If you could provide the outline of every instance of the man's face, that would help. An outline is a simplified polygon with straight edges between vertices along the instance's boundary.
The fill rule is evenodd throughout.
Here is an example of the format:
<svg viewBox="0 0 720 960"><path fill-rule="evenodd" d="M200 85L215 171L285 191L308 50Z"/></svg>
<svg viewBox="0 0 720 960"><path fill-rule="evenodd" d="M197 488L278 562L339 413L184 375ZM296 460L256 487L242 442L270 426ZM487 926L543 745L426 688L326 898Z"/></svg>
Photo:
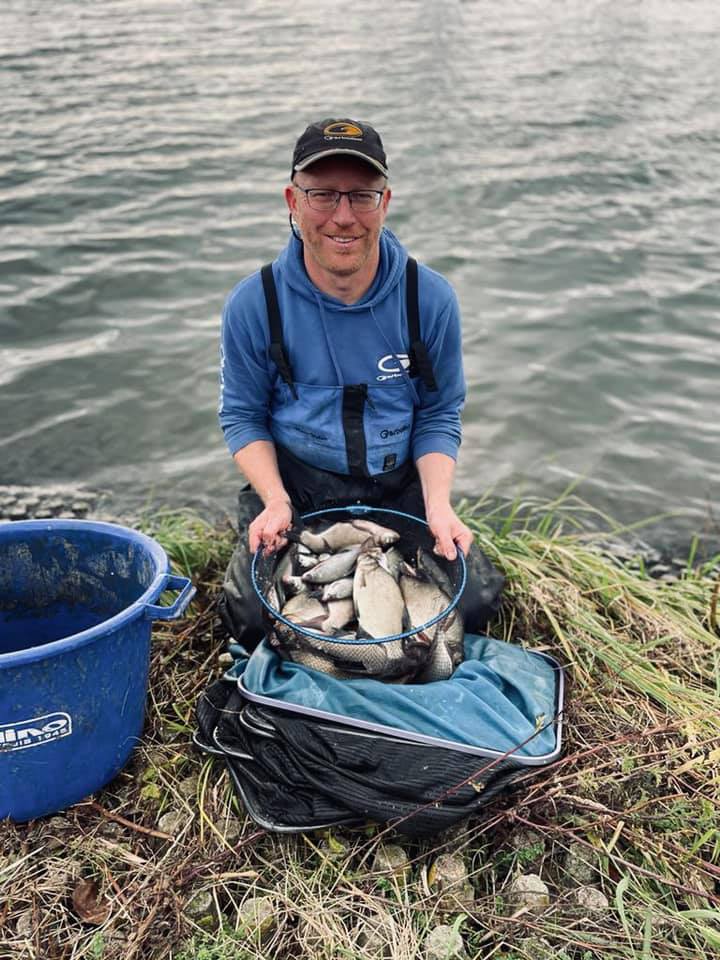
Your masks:
<svg viewBox="0 0 720 960"><path fill-rule="evenodd" d="M343 196L336 208L327 212L318 211L311 208L304 193L291 184L284 190L288 206L302 233L306 260L310 258L317 267L338 277L351 276L366 267L374 272L379 254L379 235L385 219L391 191L386 189L378 209L370 212L359 212L351 207L348 196ZM384 190L386 180L368 164L350 157L338 157L324 158L294 176L298 187L327 189L343 191L360 190Z"/></svg>

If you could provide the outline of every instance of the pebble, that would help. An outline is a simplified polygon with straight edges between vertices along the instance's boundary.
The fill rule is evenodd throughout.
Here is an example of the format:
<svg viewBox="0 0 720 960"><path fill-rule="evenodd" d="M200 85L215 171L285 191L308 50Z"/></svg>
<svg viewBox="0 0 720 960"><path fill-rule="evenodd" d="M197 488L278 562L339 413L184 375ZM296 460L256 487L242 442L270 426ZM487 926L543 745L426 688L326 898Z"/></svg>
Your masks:
<svg viewBox="0 0 720 960"><path fill-rule="evenodd" d="M515 878L510 887L509 896L509 904L515 910L524 908L532 911L541 910L548 906L550 901L549 889L538 874L524 874Z"/></svg>
<svg viewBox="0 0 720 960"><path fill-rule="evenodd" d="M474 905L475 893L469 878L467 868L462 857L456 854L440 854L427 871L427 884L431 892L440 894L437 901L437 909L446 912L457 912L470 908Z"/></svg>
<svg viewBox="0 0 720 960"><path fill-rule="evenodd" d="M522 865L529 866L534 866L541 860L545 853L545 839L539 832L529 829L521 828L514 831L510 837L510 843L513 848L518 854L518 859Z"/></svg>
<svg viewBox="0 0 720 960"><path fill-rule="evenodd" d="M187 817L183 812L176 810L170 810L162 815L158 822L158 828L161 832L169 834L175 840L181 832L186 822Z"/></svg>
<svg viewBox="0 0 720 960"><path fill-rule="evenodd" d="M541 937L532 936L519 940L517 946L521 949L524 960L568 960L567 954L564 950L556 948L547 940Z"/></svg>
<svg viewBox="0 0 720 960"><path fill-rule="evenodd" d="M185 912L190 919L203 928L207 930L212 930L216 928L218 924L218 920L215 908L214 899L211 891L205 889L201 889L191 894L191 895L185 906Z"/></svg>
<svg viewBox="0 0 720 960"><path fill-rule="evenodd" d="M609 910L609 901L602 891L592 886L584 885L577 888L574 892L574 898L578 906L589 912L603 912Z"/></svg>
<svg viewBox="0 0 720 960"><path fill-rule="evenodd" d="M16 923L16 936L26 940L28 940L34 937L35 925L33 921L33 916L32 911L27 911L19 916Z"/></svg>
<svg viewBox="0 0 720 960"><path fill-rule="evenodd" d="M569 845L564 861L565 872L570 880L579 885L590 885L597 879L596 858L592 850L584 844L574 842Z"/></svg>
<svg viewBox="0 0 720 960"><path fill-rule="evenodd" d="M467 956L463 939L459 931L448 925L438 925L431 930L424 943L424 960L465 960Z"/></svg>
<svg viewBox="0 0 720 960"><path fill-rule="evenodd" d="M373 872L391 873L397 875L403 875L407 873L410 865L408 856L406 852L400 845L394 844L383 844L378 849L375 855L373 863Z"/></svg>
<svg viewBox="0 0 720 960"><path fill-rule="evenodd" d="M364 919L357 926L354 933L354 941L359 950L359 955L365 960L385 960L394 956L394 947L398 940L398 934L396 921L389 912L378 908L372 916Z"/></svg>
<svg viewBox="0 0 720 960"><path fill-rule="evenodd" d="M277 910L274 898L270 896L250 897L240 907L237 915L238 927L249 937L264 939L275 929L277 921Z"/></svg>
<svg viewBox="0 0 720 960"><path fill-rule="evenodd" d="M185 799L192 799L196 794L198 786L198 778L195 776L190 776L179 781L177 788L178 794Z"/></svg>

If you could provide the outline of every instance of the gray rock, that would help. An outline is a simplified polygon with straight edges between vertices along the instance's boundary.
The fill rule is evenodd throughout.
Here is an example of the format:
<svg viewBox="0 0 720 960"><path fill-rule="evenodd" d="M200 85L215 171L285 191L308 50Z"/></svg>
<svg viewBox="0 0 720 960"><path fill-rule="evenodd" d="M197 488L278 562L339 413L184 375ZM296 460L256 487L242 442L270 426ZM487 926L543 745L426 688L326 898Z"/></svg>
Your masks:
<svg viewBox="0 0 720 960"><path fill-rule="evenodd" d="M355 929L353 938L363 960L388 960L393 957L398 939L397 923L390 913L379 908L369 917L363 919Z"/></svg>
<svg viewBox="0 0 720 960"><path fill-rule="evenodd" d="M427 871L427 883L430 891L438 893L437 909L446 912L457 912L474 906L475 893L469 878L467 868L461 856L457 854L440 854Z"/></svg>
<svg viewBox="0 0 720 960"><path fill-rule="evenodd" d="M591 886L584 885L577 888L574 892L574 898L577 905L587 912L603 912L609 910L609 903L607 898L601 890Z"/></svg>
<svg viewBox="0 0 720 960"><path fill-rule="evenodd" d="M532 936L518 940L517 945L518 949L522 951L523 960L568 960L568 955L564 950L556 948L547 940L540 937Z"/></svg>
<svg viewBox="0 0 720 960"><path fill-rule="evenodd" d="M510 886L509 897L509 904L513 910L526 909L533 911L540 911L549 905L550 899L548 887L537 874L523 874L515 878Z"/></svg>
<svg viewBox="0 0 720 960"><path fill-rule="evenodd" d="M423 954L424 960L464 960L467 956L463 939L459 932L449 925L438 925L430 931L425 941Z"/></svg>
<svg viewBox="0 0 720 960"><path fill-rule="evenodd" d="M14 505L7 511L7 515L10 520L22 520L27 518L27 512L25 507L18 505Z"/></svg>
<svg viewBox="0 0 720 960"><path fill-rule="evenodd" d="M90 506L86 501L77 500L72 502L71 509L75 514L80 515L84 515L90 510Z"/></svg>
<svg viewBox="0 0 720 960"><path fill-rule="evenodd" d="M591 885L597 878L597 859L591 848L582 843L574 842L569 845L564 861L564 865L567 876L574 884L583 885Z"/></svg>
<svg viewBox="0 0 720 960"><path fill-rule="evenodd" d="M545 854L545 839L539 832L529 829L521 828L514 831L510 837L510 844L517 853L518 863L522 866L536 866Z"/></svg>
<svg viewBox="0 0 720 960"><path fill-rule="evenodd" d="M373 863L373 872L391 873L397 875L402 875L407 873L409 869L409 859L407 853L400 845L394 844L383 844L376 852Z"/></svg>
<svg viewBox="0 0 720 960"><path fill-rule="evenodd" d="M191 799L196 795L198 786L198 780L197 776L190 776L179 781L177 788L178 794L184 799Z"/></svg>
<svg viewBox="0 0 720 960"><path fill-rule="evenodd" d="M175 810L170 810L162 815L158 822L158 829L162 832L169 834L172 838L177 838L181 832L187 821L187 815L181 811Z"/></svg>
<svg viewBox="0 0 720 960"><path fill-rule="evenodd" d="M35 925L33 918L33 912L30 910L19 915L16 924L16 936L26 940L34 939Z"/></svg>
<svg viewBox="0 0 720 960"><path fill-rule="evenodd" d="M218 924L218 919L215 907L214 899L210 890L200 889L192 893L185 906L185 912L189 918L204 929L209 930L213 930L217 928Z"/></svg>
<svg viewBox="0 0 720 960"><path fill-rule="evenodd" d="M238 927L249 937L264 939L277 927L277 906L272 896L263 896L261 897L251 897L244 901L237 913Z"/></svg>
<svg viewBox="0 0 720 960"><path fill-rule="evenodd" d="M232 666L234 662L234 659L231 653L225 651L219 654L217 662L220 667L225 668Z"/></svg>

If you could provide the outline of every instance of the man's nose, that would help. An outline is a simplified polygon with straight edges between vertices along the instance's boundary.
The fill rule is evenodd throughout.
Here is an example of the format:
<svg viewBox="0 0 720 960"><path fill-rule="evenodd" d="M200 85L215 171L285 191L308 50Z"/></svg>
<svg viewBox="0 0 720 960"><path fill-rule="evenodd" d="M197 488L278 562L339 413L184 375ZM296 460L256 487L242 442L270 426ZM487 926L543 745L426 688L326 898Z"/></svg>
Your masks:
<svg viewBox="0 0 720 960"><path fill-rule="evenodd" d="M333 219L338 223L350 223L355 221L356 219L354 211L351 205L349 196L342 194L334 212Z"/></svg>

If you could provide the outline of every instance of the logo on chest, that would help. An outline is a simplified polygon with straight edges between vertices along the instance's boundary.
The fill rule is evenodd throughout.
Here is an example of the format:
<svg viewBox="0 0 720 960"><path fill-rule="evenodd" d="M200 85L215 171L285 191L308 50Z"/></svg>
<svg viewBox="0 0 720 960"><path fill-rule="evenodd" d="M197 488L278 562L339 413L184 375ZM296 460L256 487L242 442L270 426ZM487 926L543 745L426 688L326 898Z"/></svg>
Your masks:
<svg viewBox="0 0 720 960"><path fill-rule="evenodd" d="M407 354L400 353L398 354L388 354L379 359L377 365L380 373L376 378L377 381L384 381L403 377L403 370L408 370L410 366L410 360Z"/></svg>

